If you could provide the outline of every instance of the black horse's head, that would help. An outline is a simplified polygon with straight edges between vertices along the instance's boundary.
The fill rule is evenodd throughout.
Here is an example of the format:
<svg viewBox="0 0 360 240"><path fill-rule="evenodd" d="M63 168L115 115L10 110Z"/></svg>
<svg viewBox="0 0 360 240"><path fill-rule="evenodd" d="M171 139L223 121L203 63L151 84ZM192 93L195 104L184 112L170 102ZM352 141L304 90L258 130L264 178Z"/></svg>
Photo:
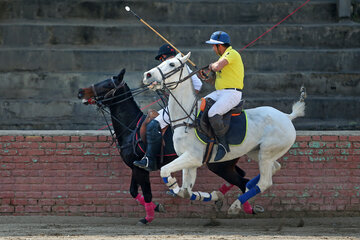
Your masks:
<svg viewBox="0 0 360 240"><path fill-rule="evenodd" d="M125 69L122 69L118 75L119 76L113 76L113 77L92 85L86 88L80 88L78 91L78 99L82 99L83 103L86 103L93 99L96 100L104 100L109 97L114 95L116 91L120 91L124 92L129 90L126 84L123 80L124 75L125 73Z"/></svg>

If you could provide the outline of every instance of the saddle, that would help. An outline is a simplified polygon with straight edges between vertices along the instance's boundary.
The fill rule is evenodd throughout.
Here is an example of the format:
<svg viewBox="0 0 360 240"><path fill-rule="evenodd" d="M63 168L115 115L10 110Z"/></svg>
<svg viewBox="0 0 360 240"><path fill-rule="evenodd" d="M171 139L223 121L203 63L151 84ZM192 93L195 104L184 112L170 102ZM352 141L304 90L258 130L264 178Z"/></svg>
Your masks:
<svg viewBox="0 0 360 240"><path fill-rule="evenodd" d="M228 143L232 145L237 145L241 144L245 137L246 133L247 124L245 111L243 111L244 99L238 105L233 108L223 116L223 120L226 130L226 138ZM201 103L200 110L197 116L196 121L196 127L195 132L199 140L203 143L207 145L203 160L203 163L207 163L210 159L215 141L215 135L212 129L209 121L208 112L215 102L213 99L209 98L205 99L203 98Z"/></svg>
<svg viewBox="0 0 360 240"><path fill-rule="evenodd" d="M196 130L201 133L205 135L209 138L214 138L214 134L209 121L208 112L215 102L213 99L209 98L206 99L202 98L200 109L196 120L197 122L197 126ZM224 124L227 130L229 129L230 125L231 117L234 116L238 116L242 114L243 108L244 100L241 100L241 102L224 115L223 114L223 118Z"/></svg>

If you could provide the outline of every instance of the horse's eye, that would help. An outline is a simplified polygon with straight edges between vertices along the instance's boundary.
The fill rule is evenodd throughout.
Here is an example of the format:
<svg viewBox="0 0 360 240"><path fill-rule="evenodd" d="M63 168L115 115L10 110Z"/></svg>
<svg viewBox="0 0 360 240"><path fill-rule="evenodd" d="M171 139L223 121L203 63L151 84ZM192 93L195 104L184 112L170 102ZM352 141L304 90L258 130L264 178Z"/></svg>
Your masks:
<svg viewBox="0 0 360 240"><path fill-rule="evenodd" d="M175 67L175 64L173 63L168 64L172 67Z"/></svg>

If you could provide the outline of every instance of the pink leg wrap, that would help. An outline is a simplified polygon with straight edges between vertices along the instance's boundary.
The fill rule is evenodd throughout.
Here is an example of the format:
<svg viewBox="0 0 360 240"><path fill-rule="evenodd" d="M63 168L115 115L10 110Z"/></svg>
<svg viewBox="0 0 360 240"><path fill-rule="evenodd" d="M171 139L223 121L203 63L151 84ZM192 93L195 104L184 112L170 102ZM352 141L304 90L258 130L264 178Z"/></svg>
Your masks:
<svg viewBox="0 0 360 240"><path fill-rule="evenodd" d="M135 199L138 203L144 206L145 206L145 204L144 197L140 194L139 193Z"/></svg>
<svg viewBox="0 0 360 240"><path fill-rule="evenodd" d="M144 206L145 206L146 203L145 202L144 197L140 194L139 193L135 199L138 203ZM156 208L156 204L152 202L149 203L152 204L152 205L154 209Z"/></svg>
<svg viewBox="0 0 360 240"><path fill-rule="evenodd" d="M153 221L152 220L154 219L154 209L152 201L151 203L145 203L146 216L145 218L149 223Z"/></svg>
<svg viewBox="0 0 360 240"><path fill-rule="evenodd" d="M226 183L222 185L219 190L224 196L234 185Z"/></svg>
<svg viewBox="0 0 360 240"><path fill-rule="evenodd" d="M253 211L251 206L247 200L243 205L244 212L248 214L253 214Z"/></svg>

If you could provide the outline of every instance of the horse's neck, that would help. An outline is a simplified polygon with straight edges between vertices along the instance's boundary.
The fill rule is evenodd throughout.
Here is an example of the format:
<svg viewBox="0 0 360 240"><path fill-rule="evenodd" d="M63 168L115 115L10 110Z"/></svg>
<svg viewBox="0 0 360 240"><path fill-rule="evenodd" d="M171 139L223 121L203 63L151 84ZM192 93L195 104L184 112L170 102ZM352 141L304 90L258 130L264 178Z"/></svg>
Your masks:
<svg viewBox="0 0 360 240"><path fill-rule="evenodd" d="M190 114L190 110L191 111L194 104L194 102L196 98L191 78L190 78L180 83L179 84L175 89L171 90L172 95L170 95L168 105L171 119L174 120L182 118L186 116L186 114ZM189 71L188 71L186 66L185 65L181 78L183 78L189 75ZM175 76L172 77L179 79L179 77L180 73Z"/></svg>
<svg viewBox="0 0 360 240"><path fill-rule="evenodd" d="M128 129L134 130L139 119L143 114L136 103L133 99L129 99L128 101L122 102L114 105L110 107L110 111L112 118L113 127L116 135L120 143L122 140L126 138L130 132L130 130Z"/></svg>

